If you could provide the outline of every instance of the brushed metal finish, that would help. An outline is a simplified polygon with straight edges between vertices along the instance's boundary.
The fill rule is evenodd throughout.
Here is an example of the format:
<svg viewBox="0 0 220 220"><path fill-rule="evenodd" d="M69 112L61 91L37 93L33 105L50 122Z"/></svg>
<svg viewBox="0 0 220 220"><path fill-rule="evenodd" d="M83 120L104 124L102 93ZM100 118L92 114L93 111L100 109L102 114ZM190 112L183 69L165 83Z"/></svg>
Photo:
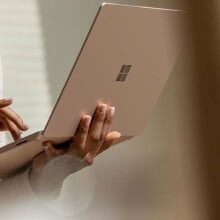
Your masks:
<svg viewBox="0 0 220 220"><path fill-rule="evenodd" d="M121 132L123 136L134 136L140 134L146 124L147 120L150 116L174 65L180 51L182 39L182 35L181 31L184 13L180 11L163 9L109 4L104 3L101 7L71 72L67 82L53 111L44 131L44 136L49 138L58 137L71 137L76 130L82 113L93 114L96 106L101 101L110 104L116 107L116 112L112 126L112 130L116 130ZM116 79L121 69L122 65L132 65L125 82L117 82Z"/></svg>
<svg viewBox="0 0 220 220"><path fill-rule="evenodd" d="M110 4L104 3L100 8L92 26L77 58L59 98L49 119L44 131L33 134L19 141L29 140L27 142L17 146L18 141L4 146L0 152L0 177L4 177L13 172L18 168L27 165L38 154L43 151L42 142L50 140L60 143L73 136L77 128L81 115L85 113L92 115L98 103L103 102L107 103L116 107L116 112L112 126L112 130L116 130L121 132L122 136L115 144L125 141L139 134L144 128L170 74L180 51L183 39L183 29L184 13L180 11L164 9L141 7L124 5ZM117 77L120 72L126 75L123 81L116 81Z"/></svg>

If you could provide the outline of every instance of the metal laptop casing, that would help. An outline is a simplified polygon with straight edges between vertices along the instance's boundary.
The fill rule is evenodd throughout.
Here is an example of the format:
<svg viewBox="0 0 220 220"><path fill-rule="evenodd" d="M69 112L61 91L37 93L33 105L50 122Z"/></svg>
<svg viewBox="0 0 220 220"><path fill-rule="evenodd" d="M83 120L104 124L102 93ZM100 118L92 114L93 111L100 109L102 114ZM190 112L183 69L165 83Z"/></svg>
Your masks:
<svg viewBox="0 0 220 220"><path fill-rule="evenodd" d="M183 12L175 10L162 9L104 3L100 8L78 56L46 126L44 130L7 145L0 150L0 177L6 176L13 171L22 166L32 161L35 156L43 150L42 143L47 140L58 142L64 141L72 137L78 126L81 115L84 113L92 115L98 102L104 102L116 107L116 113L112 125L112 129L121 132L122 136L115 144L126 140L140 134L151 114L169 76L172 70L181 48L182 42Z"/></svg>

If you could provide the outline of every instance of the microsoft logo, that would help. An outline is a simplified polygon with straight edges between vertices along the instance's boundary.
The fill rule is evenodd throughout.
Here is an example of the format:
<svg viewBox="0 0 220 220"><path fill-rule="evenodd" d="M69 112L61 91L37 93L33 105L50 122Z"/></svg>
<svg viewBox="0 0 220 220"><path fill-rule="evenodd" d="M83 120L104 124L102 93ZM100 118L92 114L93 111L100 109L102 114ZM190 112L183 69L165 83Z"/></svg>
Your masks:
<svg viewBox="0 0 220 220"><path fill-rule="evenodd" d="M116 80L117 81L125 81L127 77L129 72L130 72L132 65L122 65L120 72L117 77Z"/></svg>

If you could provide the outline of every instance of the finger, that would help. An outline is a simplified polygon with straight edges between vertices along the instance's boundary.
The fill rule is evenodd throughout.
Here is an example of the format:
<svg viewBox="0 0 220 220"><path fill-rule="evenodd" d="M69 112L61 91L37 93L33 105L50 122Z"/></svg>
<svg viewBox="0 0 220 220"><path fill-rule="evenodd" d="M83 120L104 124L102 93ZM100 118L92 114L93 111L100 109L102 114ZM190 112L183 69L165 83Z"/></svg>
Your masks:
<svg viewBox="0 0 220 220"><path fill-rule="evenodd" d="M85 145L89 129L91 121L91 116L87 115L86 115L84 116L83 116L80 122L79 126L75 135L73 138L73 142L67 150L67 152L75 151L78 150L83 152L83 150L85 147ZM82 156L84 156L83 154Z"/></svg>
<svg viewBox="0 0 220 220"><path fill-rule="evenodd" d="M89 157L93 157L94 158L96 156L105 140L110 130L111 126L111 125L115 111L115 107L109 107L106 114L102 128L101 134L102 138L101 139L103 140L98 143L98 144L96 143L95 147L89 149Z"/></svg>
<svg viewBox="0 0 220 220"><path fill-rule="evenodd" d="M0 99L0 108L6 107L10 105L10 103L11 105L13 100L9 98L10 99Z"/></svg>
<svg viewBox="0 0 220 220"><path fill-rule="evenodd" d="M47 141L49 142L44 142L43 144L43 148L45 153L47 157L48 158L49 158L53 155L55 154L53 147L51 142Z"/></svg>
<svg viewBox="0 0 220 220"><path fill-rule="evenodd" d="M29 127L23 120L14 110L9 107L5 109L9 109L7 110L11 111L11 113L15 115L16 118L17 116L18 120L22 121L21 122L21 126L24 128L21 130L25 130L25 131L29 129Z"/></svg>
<svg viewBox="0 0 220 220"><path fill-rule="evenodd" d="M107 111L107 113L103 124L102 131L102 136L104 137L104 141L106 139L107 135L109 132L111 128L111 125L115 111L115 107L109 107Z"/></svg>
<svg viewBox="0 0 220 220"><path fill-rule="evenodd" d="M61 150L60 148L59 150L54 148L53 143L49 141L47 141L43 143L44 151L48 159L50 159L57 156L61 155L63 152L62 148Z"/></svg>
<svg viewBox="0 0 220 220"><path fill-rule="evenodd" d="M95 114L94 114L90 129L89 130L88 137L86 141L86 151L88 152L92 151L93 147L96 146L97 146L97 144L104 141L103 138L102 133L102 129L106 114L107 109L107 105L105 104L100 104L96 110Z"/></svg>
<svg viewBox="0 0 220 220"><path fill-rule="evenodd" d="M3 121L5 125L11 134L11 136L12 136L14 140L16 140L20 139L21 135L21 132L13 122L6 118L3 118Z"/></svg>
<svg viewBox="0 0 220 220"><path fill-rule="evenodd" d="M9 108L4 108L0 109L0 115L1 115L6 118L12 121L19 129L24 131L28 130L28 126L26 125L18 114L11 109Z"/></svg>
<svg viewBox="0 0 220 220"><path fill-rule="evenodd" d="M108 134L105 141L101 147L97 154L99 154L106 150L110 147L111 147L111 145L121 137L121 133L117 132L118 131L114 131L109 133Z"/></svg>
<svg viewBox="0 0 220 220"><path fill-rule="evenodd" d="M102 128L100 141L98 142L94 142L93 146L92 144L88 152L84 158L84 161L88 163L88 164L92 164L94 159L100 150L110 130L111 126L111 125L115 111L115 107L109 107L106 114Z"/></svg>

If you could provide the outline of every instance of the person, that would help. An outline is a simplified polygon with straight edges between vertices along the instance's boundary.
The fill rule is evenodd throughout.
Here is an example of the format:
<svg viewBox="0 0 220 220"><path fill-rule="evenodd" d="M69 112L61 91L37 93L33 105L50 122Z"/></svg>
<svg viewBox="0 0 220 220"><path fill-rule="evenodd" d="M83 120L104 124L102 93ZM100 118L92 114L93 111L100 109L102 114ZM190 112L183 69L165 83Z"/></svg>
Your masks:
<svg viewBox="0 0 220 220"><path fill-rule="evenodd" d="M17 175L1 181L0 186L0 215L1 219L14 219L14 215L19 216L13 212L7 211L3 213L1 210L7 210L12 207L19 212L19 210L23 210L27 200L31 205L29 210L32 214L37 204L46 205L45 209L49 208L54 209L49 206L52 204L56 207L63 206L60 205L59 196L64 180L71 174L93 164L95 157L107 149L122 135L116 131L110 132L111 125L115 111L115 107L103 103L99 103L93 116L87 115L83 115L80 121L78 128L71 141L64 143L62 148L56 149L56 144L50 141L44 142L44 151L34 159L30 168ZM22 132L28 130L28 126L22 119L10 106L14 101L11 99L0 99L0 132L9 131L14 140L20 139ZM56 201L59 204L56 206Z"/></svg>

